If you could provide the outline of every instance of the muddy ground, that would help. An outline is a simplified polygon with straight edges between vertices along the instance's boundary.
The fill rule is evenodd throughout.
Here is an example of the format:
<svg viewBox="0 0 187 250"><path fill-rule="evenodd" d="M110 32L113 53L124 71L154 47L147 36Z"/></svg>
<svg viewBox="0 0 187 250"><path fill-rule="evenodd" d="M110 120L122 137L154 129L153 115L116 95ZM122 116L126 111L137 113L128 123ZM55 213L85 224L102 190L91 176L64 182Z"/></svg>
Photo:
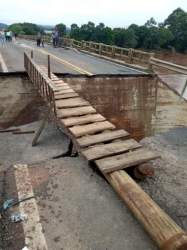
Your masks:
<svg viewBox="0 0 187 250"><path fill-rule="evenodd" d="M0 133L0 137L1 191L1 205L4 200L17 195L16 190L12 165L18 163L25 163L29 165L29 171L38 205L42 225L49 249L66 250L101 250L106 249L110 250L123 249L134 250L139 249L154 250L156 247L136 220L103 178L86 163L81 157L73 158L62 158L55 161L51 158L66 150L68 143L68 138L61 133L52 122L49 122L40 139L37 147L30 146L34 134L16 135L9 133ZM160 154L163 158L153 161L155 176L138 183L183 229L187 230L187 159L186 154L187 148L186 103L182 101L171 91L162 86L159 90L157 115L152 118L151 122L154 126L155 136L143 138L142 143ZM1 116L0 114L1 127L17 126L22 130L37 130L45 110L44 104L26 79L11 78L7 81L1 81L3 91L0 92ZM1 248L7 250L20 250L24 243L24 235L19 225L12 224L6 220L3 225L1 219ZM37 109L33 104L33 100L37 100ZM18 98L22 105L18 105ZM20 93L28 93L25 95Z"/></svg>

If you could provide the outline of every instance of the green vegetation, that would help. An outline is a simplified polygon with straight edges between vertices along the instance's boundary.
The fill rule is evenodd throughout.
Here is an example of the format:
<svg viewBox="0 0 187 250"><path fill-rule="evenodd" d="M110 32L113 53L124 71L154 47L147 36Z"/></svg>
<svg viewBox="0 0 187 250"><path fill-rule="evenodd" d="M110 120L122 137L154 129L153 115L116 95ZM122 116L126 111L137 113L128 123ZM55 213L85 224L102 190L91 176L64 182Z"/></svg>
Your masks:
<svg viewBox="0 0 187 250"><path fill-rule="evenodd" d="M54 27L58 29L60 36L68 35L71 38L78 40L93 41L100 43L103 43L111 45L116 45L122 47L126 47L148 49L163 49L174 48L181 52L185 52L187 49L187 12L186 12L180 8L178 8L172 12L163 23L157 23L153 17L143 25L132 24L127 28L111 28L106 26L102 23L96 25L92 22L89 22L80 26L80 27L75 23L71 25L71 29L70 32L63 23L58 24ZM9 26L8 29L18 34L32 35L36 35L38 31L43 32L45 26L39 26L35 24L29 23L16 23ZM52 29L52 26L49 28Z"/></svg>
<svg viewBox="0 0 187 250"><path fill-rule="evenodd" d="M8 25L8 30L10 30L15 33L25 35L35 35L39 32L43 32L43 29L39 26L35 24L29 23L15 23L13 24L9 26Z"/></svg>
<svg viewBox="0 0 187 250"><path fill-rule="evenodd" d="M58 30L60 36L64 36L66 33L66 26L62 23L58 24L54 27Z"/></svg>
<svg viewBox="0 0 187 250"><path fill-rule="evenodd" d="M71 24L71 30L69 36L77 40L82 40L99 42L122 47L126 47L148 49L165 49L173 47L179 51L183 52L187 50L187 12L179 8L172 12L166 20L162 23L157 23L153 17L144 24L145 25L140 26L133 24L126 28L116 28L112 29L106 26L102 23L95 25L94 23L90 22L79 27L77 24Z"/></svg>

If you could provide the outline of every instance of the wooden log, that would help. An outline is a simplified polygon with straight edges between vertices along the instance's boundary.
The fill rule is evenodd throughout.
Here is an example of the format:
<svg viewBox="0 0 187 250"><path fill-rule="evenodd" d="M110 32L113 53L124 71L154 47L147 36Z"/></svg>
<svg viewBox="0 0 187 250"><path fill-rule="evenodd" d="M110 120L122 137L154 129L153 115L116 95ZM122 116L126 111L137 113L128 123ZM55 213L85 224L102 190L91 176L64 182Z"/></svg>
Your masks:
<svg viewBox="0 0 187 250"><path fill-rule="evenodd" d="M151 165L150 163L144 163L142 164L141 164L134 168L133 173L134 173L134 177L137 179L142 180L146 178L147 177L153 177L154 175L154 169Z"/></svg>
<svg viewBox="0 0 187 250"><path fill-rule="evenodd" d="M76 116L90 114L96 113L96 110L91 106L84 106L82 107L74 108L58 109L57 112L57 116L58 118L62 118Z"/></svg>
<svg viewBox="0 0 187 250"><path fill-rule="evenodd" d="M105 176L109 182L112 186L129 208L134 215L143 226L144 228L156 243L161 250L183 250L187 249L187 233L182 230L153 200L148 196L130 176L124 171L120 170L106 175Z"/></svg>
<svg viewBox="0 0 187 250"><path fill-rule="evenodd" d="M74 136L76 137L80 137L84 135L91 134L92 134L109 129L115 129L115 126L111 123L107 121L102 121L104 122L99 122L90 124L88 125L76 126L72 127L69 129Z"/></svg>
<svg viewBox="0 0 187 250"><path fill-rule="evenodd" d="M129 133L127 131L123 130L117 130L113 131L105 131L102 133L94 135L89 135L82 137L78 139L77 140L78 145L81 147L85 147L90 146L95 144L107 142L116 139L123 138L129 136Z"/></svg>
<svg viewBox="0 0 187 250"><path fill-rule="evenodd" d="M72 117L64 119L61 120L63 124L67 127L69 127L77 125L81 125L95 122L104 121L107 119L102 116L103 115L97 114L89 114L89 115L74 117Z"/></svg>
<svg viewBox="0 0 187 250"><path fill-rule="evenodd" d="M130 140L126 140L122 141L123 140L118 141L110 142L112 143L98 145L92 146L86 149L81 152L85 158L89 161L95 160L101 158L108 156L119 154L125 152L129 150L134 149L141 147L141 144L140 144L133 139L128 139Z"/></svg>
<svg viewBox="0 0 187 250"><path fill-rule="evenodd" d="M130 152L110 157L107 157L103 159L97 160L96 163L100 170L104 173L109 173L118 170L124 169L129 167L138 165L145 162L158 158L159 158L159 156L153 152L144 148Z"/></svg>

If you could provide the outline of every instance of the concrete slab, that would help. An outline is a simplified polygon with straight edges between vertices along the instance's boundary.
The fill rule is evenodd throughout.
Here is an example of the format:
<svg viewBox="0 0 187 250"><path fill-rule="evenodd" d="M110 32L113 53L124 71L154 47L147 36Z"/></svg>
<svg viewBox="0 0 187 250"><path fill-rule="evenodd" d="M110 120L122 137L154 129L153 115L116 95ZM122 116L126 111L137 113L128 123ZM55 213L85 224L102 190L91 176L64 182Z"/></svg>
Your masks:
<svg viewBox="0 0 187 250"><path fill-rule="evenodd" d="M163 74L159 75L159 78L165 83L172 89L181 96L182 93L187 80L187 75L179 74ZM186 88L182 96L186 101L187 99L187 88Z"/></svg>

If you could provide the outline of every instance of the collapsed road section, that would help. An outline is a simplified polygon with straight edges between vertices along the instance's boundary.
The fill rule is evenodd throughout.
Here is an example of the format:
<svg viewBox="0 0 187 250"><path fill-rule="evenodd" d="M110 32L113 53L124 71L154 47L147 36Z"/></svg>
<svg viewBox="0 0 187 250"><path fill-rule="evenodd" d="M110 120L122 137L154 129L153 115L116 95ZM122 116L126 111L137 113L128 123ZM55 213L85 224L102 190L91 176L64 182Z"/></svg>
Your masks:
<svg viewBox="0 0 187 250"><path fill-rule="evenodd" d="M58 123L70 138L69 148L65 154L73 154L73 146L75 151L83 155L89 162L93 162L114 188L129 207L134 214L161 249L185 249L187 246L187 234L167 215L156 205L132 179L124 170L129 167L138 165L147 161L155 159L159 156L152 152L145 149L133 139L125 140L121 139L127 135L127 132L123 130L119 131L113 124L107 121L104 117L97 113L95 109L89 104L89 102L78 96L76 92L67 84L53 75L43 66L41 70L28 55L24 54L24 59L25 67L31 80L38 90L48 103L49 107ZM40 134L43 128L43 123L32 143L35 145ZM85 145L85 141L87 141L85 149L81 143ZM105 145L104 142L110 142ZM114 139L120 139L117 141Z"/></svg>
<svg viewBox="0 0 187 250"><path fill-rule="evenodd" d="M138 224L127 216L129 211L111 193L109 187L102 178L98 178L99 173L109 182L161 249L185 249L186 243L185 225L172 212L173 208L168 209L166 202L162 203L156 198L157 203L166 210L176 223L144 192L131 176L141 179L154 174L150 165L155 163L156 168L159 161L158 156L164 153L154 149L148 150L145 139L145 146L138 142L144 137L152 135L154 131L163 131L168 126L185 125L186 104L163 85L158 85L157 79L152 75L126 76L79 76L61 75L63 80L51 73L50 69L38 64L25 53L25 67L33 84L25 77L21 80L11 75L11 84L8 84L7 78L3 76L1 103L1 138L7 145L2 144L1 157L2 165L14 165L14 168L9 168L5 172L7 183L3 184L5 206L15 195L15 202L19 207L19 214L11 207L6 210L12 213L14 220L23 219L21 223L10 222L4 225L2 232L4 242L13 241L10 245L6 244L5 249L21 250L24 246L30 249L36 249L37 245L41 249L106 249L155 249L141 231ZM32 134L38 129L38 123L19 126L40 119L37 113L42 113L42 119L41 126L35 134L32 144L38 147L30 147ZM155 183L150 180L151 186L145 191L159 190ZM46 125L49 121L58 135L53 134ZM24 197L31 199L22 202ZM174 120L174 111L178 114ZM165 173L160 173L159 177L163 177ZM186 215L184 208L182 216ZM9 87L12 83L14 90ZM97 174L93 175L92 168ZM61 131L68 136L61 135ZM7 230L10 234L3 234ZM17 96L12 92L18 92Z"/></svg>

